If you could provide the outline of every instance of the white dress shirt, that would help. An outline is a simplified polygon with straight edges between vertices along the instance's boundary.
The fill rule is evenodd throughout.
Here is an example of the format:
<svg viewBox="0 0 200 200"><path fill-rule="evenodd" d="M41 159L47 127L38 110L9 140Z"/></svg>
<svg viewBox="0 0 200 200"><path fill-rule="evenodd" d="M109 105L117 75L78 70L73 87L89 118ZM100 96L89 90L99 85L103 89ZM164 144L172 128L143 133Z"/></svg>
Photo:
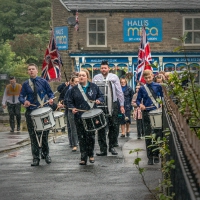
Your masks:
<svg viewBox="0 0 200 200"><path fill-rule="evenodd" d="M113 102L116 102L118 98L120 105L120 106L124 106L124 95L122 91L122 90L118 76L112 73L108 73L107 77L103 78L105 77L101 74L96 75L94 76L92 81L95 83L95 81L102 81L104 80L111 81L113 93Z"/></svg>

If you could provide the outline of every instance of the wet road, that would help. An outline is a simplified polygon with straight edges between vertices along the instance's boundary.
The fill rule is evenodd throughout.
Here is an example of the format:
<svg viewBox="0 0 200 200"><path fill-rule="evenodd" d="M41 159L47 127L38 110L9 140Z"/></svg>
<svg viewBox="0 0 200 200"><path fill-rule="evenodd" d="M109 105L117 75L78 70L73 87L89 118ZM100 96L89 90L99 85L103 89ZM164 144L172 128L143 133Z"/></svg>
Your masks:
<svg viewBox="0 0 200 200"><path fill-rule="evenodd" d="M89 164L85 166L78 165L80 157L79 151L72 153L68 143L67 135L63 135L56 139L56 143L50 142L50 153L52 160L52 164L48 165L42 159L39 167L31 167L32 158L31 154L30 145L11 152L0 154L0 200L20 200L35 199L72 200L88 200L92 199L97 200L121 200L125 199L130 200L134 200L153 199L143 184L140 176L130 160L131 159L124 159L123 152L127 152L130 148L133 149L131 141L134 142L131 138L136 138L136 133L132 133L130 139L124 138L119 138L119 147L116 148L119 154L118 156L113 156L109 153L107 157L95 157L95 164ZM156 186L157 173L158 167L152 166L147 177L147 181L152 184L151 187ZM100 150L96 141L95 152ZM140 140L140 145L144 145L144 141Z"/></svg>

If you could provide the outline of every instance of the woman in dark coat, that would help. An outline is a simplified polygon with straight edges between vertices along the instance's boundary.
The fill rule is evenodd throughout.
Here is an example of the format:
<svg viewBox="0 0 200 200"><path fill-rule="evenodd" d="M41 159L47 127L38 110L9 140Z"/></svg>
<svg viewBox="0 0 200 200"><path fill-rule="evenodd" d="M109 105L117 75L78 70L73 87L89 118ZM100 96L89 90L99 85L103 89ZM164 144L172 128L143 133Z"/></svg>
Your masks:
<svg viewBox="0 0 200 200"><path fill-rule="evenodd" d="M122 90L124 94L124 103L125 115L122 115L121 120L120 118L121 129L121 133L122 131L121 137L125 137L125 132L128 138L130 134L131 115L132 106L131 104L132 98L134 94L134 93L133 89L129 86L127 84L127 80L124 78L120 78L120 85L121 83Z"/></svg>
<svg viewBox="0 0 200 200"><path fill-rule="evenodd" d="M81 157L80 165L86 165L88 157L89 157L89 161L90 163L94 163L94 153L95 135L95 131L87 132L86 131L83 124L81 117L83 113L83 112L79 110L89 110L91 109L87 101L85 101L83 96L79 88L80 88L81 85L82 90L90 101L95 101L94 107L98 104L104 102L104 98L102 93L97 85L91 82L89 82L89 72L85 69L81 70L78 76L79 78L79 84L75 86L70 90L69 89L69 93L67 97L67 104L69 109L71 109L73 114L74 114L74 118L76 125L79 142ZM104 127L103 129L98 130L101 131L105 131Z"/></svg>

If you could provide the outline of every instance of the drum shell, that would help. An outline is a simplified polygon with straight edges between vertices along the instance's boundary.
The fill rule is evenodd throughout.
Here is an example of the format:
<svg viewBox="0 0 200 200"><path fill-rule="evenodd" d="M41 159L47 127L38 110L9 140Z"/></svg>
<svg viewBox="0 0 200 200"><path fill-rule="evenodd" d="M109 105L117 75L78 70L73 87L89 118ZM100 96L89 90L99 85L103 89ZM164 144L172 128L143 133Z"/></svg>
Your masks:
<svg viewBox="0 0 200 200"><path fill-rule="evenodd" d="M63 128L66 127L64 116L64 113L63 112L55 111L54 113L53 111L54 121L55 119L55 124L54 129L58 130Z"/></svg>
<svg viewBox="0 0 200 200"><path fill-rule="evenodd" d="M49 107L42 107L44 108L39 108L35 110L33 110L31 114L30 114L33 121L33 123L35 131L43 131L52 129L55 125L55 121L53 115L52 109Z"/></svg>
<svg viewBox="0 0 200 200"><path fill-rule="evenodd" d="M102 109L104 113L108 116L112 116L113 108L113 98L112 85L110 81L95 81L95 83L99 88L103 94L104 96L104 100L105 100L104 104L97 105L97 109L98 108Z"/></svg>
<svg viewBox="0 0 200 200"><path fill-rule="evenodd" d="M159 108L157 112L156 113L154 109L153 113L151 110L149 113L149 115L151 126L153 129L162 129L162 113L160 109Z"/></svg>
<svg viewBox="0 0 200 200"><path fill-rule="evenodd" d="M91 110L86 112L81 116L85 130L89 132L97 131L105 127L107 124L104 112L100 109L93 109ZM98 121L100 123L95 123ZM95 111L95 113L92 112Z"/></svg>

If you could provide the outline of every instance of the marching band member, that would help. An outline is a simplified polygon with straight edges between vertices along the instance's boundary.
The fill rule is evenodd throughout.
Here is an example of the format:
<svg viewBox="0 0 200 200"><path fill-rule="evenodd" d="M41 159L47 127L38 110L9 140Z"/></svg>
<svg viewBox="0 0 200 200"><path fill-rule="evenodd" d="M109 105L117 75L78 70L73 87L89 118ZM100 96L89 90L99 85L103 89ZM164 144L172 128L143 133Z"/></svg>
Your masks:
<svg viewBox="0 0 200 200"><path fill-rule="evenodd" d="M151 111L157 109L156 104L155 106L152 100L153 100L154 97L155 101L156 101L156 99L161 97L162 99L163 95L162 88L160 84L153 82L153 77L154 79L153 72L150 70L144 70L143 75L145 82L146 80L146 85L153 97L153 98L150 98L146 89L145 90L145 86L141 86L138 92L138 95L136 101L137 106L142 110L144 127L144 132L145 136L149 136L152 133L149 115L150 110ZM151 139L145 139L146 143L147 156L149 160L148 161L148 165L152 165L155 163L159 163L159 151L152 151L157 147L151 148L147 146L151 145ZM154 131L157 135L158 136L160 130L159 129L157 130L155 129Z"/></svg>
<svg viewBox="0 0 200 200"><path fill-rule="evenodd" d="M30 77L31 78L27 80L23 83L21 92L19 96L19 100L21 104L23 104L26 108L26 112L25 114L27 126L31 142L31 146L33 159L33 164L32 162L31 166L38 166L40 161L39 154L39 147L34 130L34 127L33 122L30 115L32 111L36 109L37 109L39 105L40 107L41 101L45 102L45 95L47 95L49 99L49 104L53 106L53 100L54 94L51 89L48 83L45 79L42 78L37 76L38 72L38 66L32 63L28 65L28 73ZM49 130L43 132L42 141L42 150L45 160L47 164L51 163L51 159L49 155L48 137L49 131ZM36 133L41 134L41 131Z"/></svg>
<svg viewBox="0 0 200 200"><path fill-rule="evenodd" d="M69 109L72 109L72 113L74 114L78 137L79 141L79 145L81 154L81 160L79 164L82 165L86 165L88 157L89 157L89 161L90 163L94 163L94 153L95 135L95 131L88 133L86 131L84 127L83 123L81 119L81 115L84 113L78 110L90 110L91 107L89 105L82 94L82 92L84 93L89 100L95 101L95 104L99 104L104 101L103 95L100 90L98 86L95 84L90 82L89 79L90 78L89 73L87 70L82 69L78 75L79 79L79 84L73 87L69 92L67 100L67 104ZM101 132L105 132L104 128L98 131Z"/></svg>
<svg viewBox="0 0 200 200"><path fill-rule="evenodd" d="M95 75L93 79L93 82L98 81L102 81L104 80L111 81L112 85L113 95L113 111L112 116L108 118L109 130L108 136L109 140L109 152L111 152L113 156L118 154L114 148L116 146L118 146L119 125L118 116L118 102L116 101L119 101L120 106L120 110L123 115L125 113L124 106L124 95L121 88L120 82L118 76L112 73L109 73L109 69L108 62L106 61L102 61L100 70L101 72L101 74ZM98 142L100 147L100 151L102 152L95 154L98 156L105 156L107 155L106 132L104 134L103 131L101 135L101 133L98 133ZM101 149L106 149L106 151L101 151Z"/></svg>

